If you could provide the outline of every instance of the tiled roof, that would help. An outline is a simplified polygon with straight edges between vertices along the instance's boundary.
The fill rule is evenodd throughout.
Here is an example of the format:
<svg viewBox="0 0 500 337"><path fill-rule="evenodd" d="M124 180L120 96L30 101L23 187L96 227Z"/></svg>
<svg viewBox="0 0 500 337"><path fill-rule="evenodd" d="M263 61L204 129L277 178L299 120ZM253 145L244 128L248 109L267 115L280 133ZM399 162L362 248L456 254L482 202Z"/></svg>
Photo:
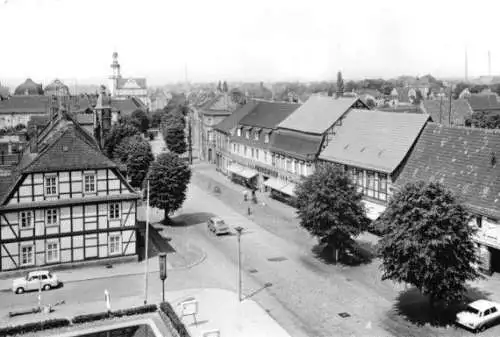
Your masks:
<svg viewBox="0 0 500 337"><path fill-rule="evenodd" d="M353 109L346 116L337 130L335 135L320 155L321 159L361 168L370 169L387 173L392 173L401 163L414 143L429 117L425 114L383 112L374 110L361 110Z"/></svg>
<svg viewBox="0 0 500 337"><path fill-rule="evenodd" d="M94 115L92 114L79 113L75 116L78 123L83 126L84 125L93 125L94 121Z"/></svg>
<svg viewBox="0 0 500 337"><path fill-rule="evenodd" d="M49 113L44 115L37 115L31 116L31 117L28 123L28 128L31 126L37 127L37 128L45 126L49 123L50 119Z"/></svg>
<svg viewBox="0 0 500 337"><path fill-rule="evenodd" d="M441 182L459 196L463 198L466 203L478 212L500 218L500 134L484 129L447 127L433 123L428 123L411 153L396 183L401 186L409 182L421 180Z"/></svg>
<svg viewBox="0 0 500 337"><path fill-rule="evenodd" d="M222 120L221 122L214 126L214 129L225 133L229 133L231 129L235 128L244 117L257 106L257 102L251 101L235 111L230 115Z"/></svg>
<svg viewBox="0 0 500 337"><path fill-rule="evenodd" d="M117 167L117 165L109 159L91 144L89 144L86 138L75 126L71 121L60 133L60 137L55 137L50 144L35 157L27 166L22 168L23 173L34 172L50 172L62 170L109 168Z"/></svg>
<svg viewBox="0 0 500 337"><path fill-rule="evenodd" d="M336 122L358 99L356 98L342 98L336 99L332 97L316 96L311 96L306 102L287 118L278 125L279 128L302 131L303 132L318 134L322 134Z"/></svg>
<svg viewBox="0 0 500 337"><path fill-rule="evenodd" d="M322 136L318 135L308 135L297 131L278 129L271 135L271 149L276 152L306 160L307 159L312 160L318 154L322 140Z"/></svg>
<svg viewBox="0 0 500 337"><path fill-rule="evenodd" d="M118 78L117 81L117 89L129 89L127 88L134 89L134 88L141 89L147 89L147 87L146 78Z"/></svg>
<svg viewBox="0 0 500 337"><path fill-rule="evenodd" d="M16 175L11 175L7 176L0 176L0 202L8 193L10 188L15 181L17 177Z"/></svg>
<svg viewBox="0 0 500 337"><path fill-rule="evenodd" d="M239 124L247 126L255 127L270 128L274 128L291 114L299 108L299 104L282 103L270 102L266 102L260 101L254 109L244 117L241 119Z"/></svg>
<svg viewBox="0 0 500 337"><path fill-rule="evenodd" d="M398 106L390 107L377 107L377 110L382 111L398 113L422 113L422 109L419 106L415 105L396 105Z"/></svg>
<svg viewBox="0 0 500 337"><path fill-rule="evenodd" d="M145 112L146 108L142 102L138 99L134 97L130 98L129 98L122 100L112 99L111 102L111 106L121 112L121 116L129 116L136 110L141 110Z"/></svg>
<svg viewBox="0 0 500 337"><path fill-rule="evenodd" d="M500 104L497 100L496 95L492 94L471 94L468 100L472 110L476 111L496 109L500 109Z"/></svg>
<svg viewBox="0 0 500 337"><path fill-rule="evenodd" d="M21 114L26 113L48 113L50 110L50 97L44 96L31 96L24 95L20 96L12 96L6 100L0 101L0 114L4 113L13 114L17 113Z"/></svg>
<svg viewBox="0 0 500 337"><path fill-rule="evenodd" d="M447 100L424 100L422 103L422 109L425 113L429 114L434 122L449 126L450 124L450 100L446 99ZM466 119L471 117L473 112L467 100L463 99L456 100L451 100L451 118L452 124L456 119L463 121Z"/></svg>

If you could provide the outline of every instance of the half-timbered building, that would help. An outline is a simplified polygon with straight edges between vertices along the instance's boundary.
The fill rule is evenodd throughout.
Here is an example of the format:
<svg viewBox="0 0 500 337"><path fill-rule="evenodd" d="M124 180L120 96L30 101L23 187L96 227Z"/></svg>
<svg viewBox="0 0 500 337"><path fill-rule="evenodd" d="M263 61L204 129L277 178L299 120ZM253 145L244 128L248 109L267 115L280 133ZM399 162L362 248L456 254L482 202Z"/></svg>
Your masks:
<svg viewBox="0 0 500 337"><path fill-rule="evenodd" d="M138 196L120 173L117 165L102 154L95 139L67 114L61 114L48 125L30 144L16 170L9 178L9 182L3 181L0 186L0 271L4 271L65 263L75 263L100 259L127 259L136 258L136 212Z"/></svg>

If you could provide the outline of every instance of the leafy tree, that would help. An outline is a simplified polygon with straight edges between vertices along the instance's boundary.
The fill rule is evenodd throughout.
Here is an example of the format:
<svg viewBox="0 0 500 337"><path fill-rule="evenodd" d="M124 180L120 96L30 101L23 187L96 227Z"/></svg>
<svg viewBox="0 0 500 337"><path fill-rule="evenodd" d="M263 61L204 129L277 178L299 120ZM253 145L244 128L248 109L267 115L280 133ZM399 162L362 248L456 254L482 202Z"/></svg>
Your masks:
<svg viewBox="0 0 500 337"><path fill-rule="evenodd" d="M228 91L228 86L226 81L224 81L223 84L223 92L227 93Z"/></svg>
<svg viewBox="0 0 500 337"><path fill-rule="evenodd" d="M464 207L452 193L439 183L416 182L407 184L402 190L394 195L386 210L378 221L384 229L385 234L379 243L380 252L383 259L381 267L383 272L382 279L408 283L414 285L423 294L429 296L431 306L437 300L442 300L446 303L450 303L455 300L459 300L466 290L466 282L476 279L479 275L473 265L478 262L472 237L475 229L468 225L469 216Z"/></svg>
<svg viewBox="0 0 500 337"><path fill-rule="evenodd" d="M222 85L220 80L218 83L217 89L220 93L222 90Z"/></svg>
<svg viewBox="0 0 500 337"><path fill-rule="evenodd" d="M148 178L150 182L150 205L157 208L165 210L165 222L167 222L170 214L181 207L186 198L187 187L191 177L191 171L189 167L183 160L173 153L163 153L158 156L156 160L152 163L148 174Z"/></svg>
<svg viewBox="0 0 500 337"><path fill-rule="evenodd" d="M335 260L337 261L340 253L354 244L354 238L367 228L368 222L362 202L362 195L358 193L350 178L337 166L319 166L315 173L303 179L296 189L297 201L297 212L301 226L308 230L312 235L316 236L321 244L326 244L328 249L335 249Z"/></svg>
<svg viewBox="0 0 500 337"><path fill-rule="evenodd" d="M118 144L125 138L140 134L140 131L133 125L129 123L120 123L113 126L109 133L106 137L104 145L104 149L106 154L109 158L112 158L115 149Z"/></svg>
<svg viewBox="0 0 500 337"><path fill-rule="evenodd" d="M376 107L376 102L371 98L367 98L365 103L366 103L368 107L372 109Z"/></svg>
<svg viewBox="0 0 500 337"><path fill-rule="evenodd" d="M344 93L344 83L342 75L343 74L339 71L337 74L337 95L338 97L342 97Z"/></svg>
<svg viewBox="0 0 500 337"><path fill-rule="evenodd" d="M330 97L332 97L334 92L334 88L333 85L330 85L329 89L328 87L327 95Z"/></svg>
<svg viewBox="0 0 500 337"><path fill-rule="evenodd" d="M174 112L167 114L163 117L162 124L162 132L164 140L169 151L173 152L177 154L182 154L187 151L187 147L185 131L186 125L185 117L178 111L174 111Z"/></svg>
<svg viewBox="0 0 500 337"><path fill-rule="evenodd" d="M417 89L416 92L416 97L414 99L413 103L414 105L418 105L422 102L423 98L423 95L420 89Z"/></svg>
<svg viewBox="0 0 500 337"><path fill-rule="evenodd" d="M355 81L349 80L345 85L345 91L347 92L351 92L355 91L360 88L359 87L358 85Z"/></svg>
<svg viewBox="0 0 500 337"><path fill-rule="evenodd" d="M460 82L454 86L453 93L453 97L454 99L458 99L460 94L462 93L462 91L468 88L470 88L470 86L468 83Z"/></svg>
<svg viewBox="0 0 500 337"><path fill-rule="evenodd" d="M489 86L485 85L477 84L479 85L474 85L468 89L472 93L480 93L484 90L488 88L488 87Z"/></svg>
<svg viewBox="0 0 500 337"><path fill-rule="evenodd" d="M151 147L148 141L144 139L139 135L133 135L135 136L128 137L122 140L116 148L114 152L113 157L127 166L127 175L131 181L131 185L134 187L141 187L146 176L151 163L154 159Z"/></svg>
<svg viewBox="0 0 500 337"><path fill-rule="evenodd" d="M148 117L146 113L142 110L138 109L131 114L131 120L130 122L143 133L146 132L149 127L150 122Z"/></svg>
<svg viewBox="0 0 500 337"><path fill-rule="evenodd" d="M471 117L465 121L466 126L471 126L480 128L493 129L500 129L500 114L496 113L492 113L484 112L478 111L480 112L474 112Z"/></svg>

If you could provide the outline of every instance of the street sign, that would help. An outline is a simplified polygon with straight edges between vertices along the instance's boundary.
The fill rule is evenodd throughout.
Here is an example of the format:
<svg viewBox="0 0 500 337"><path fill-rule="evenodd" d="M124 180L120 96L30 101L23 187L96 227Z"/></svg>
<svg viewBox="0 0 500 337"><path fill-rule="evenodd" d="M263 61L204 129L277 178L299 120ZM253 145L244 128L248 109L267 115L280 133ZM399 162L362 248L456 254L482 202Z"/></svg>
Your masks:
<svg viewBox="0 0 500 337"><path fill-rule="evenodd" d="M165 253L160 253L159 256L159 264L160 278L163 282L167 277L167 254Z"/></svg>

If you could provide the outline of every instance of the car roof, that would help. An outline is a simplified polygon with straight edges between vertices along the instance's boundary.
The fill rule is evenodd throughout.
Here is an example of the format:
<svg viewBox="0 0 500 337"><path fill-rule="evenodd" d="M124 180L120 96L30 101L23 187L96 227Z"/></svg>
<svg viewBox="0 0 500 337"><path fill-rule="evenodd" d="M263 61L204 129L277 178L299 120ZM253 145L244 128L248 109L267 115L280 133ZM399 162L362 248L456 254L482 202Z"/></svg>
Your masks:
<svg viewBox="0 0 500 337"><path fill-rule="evenodd" d="M39 271L34 271L28 273L31 275L46 274L50 272L47 270L37 270Z"/></svg>
<svg viewBox="0 0 500 337"><path fill-rule="evenodd" d="M215 222L223 221L224 220L219 217L212 217L211 220Z"/></svg>
<svg viewBox="0 0 500 337"><path fill-rule="evenodd" d="M473 302L469 304L469 306L479 310L482 311L483 311L497 305L495 302L490 301L482 299Z"/></svg>

